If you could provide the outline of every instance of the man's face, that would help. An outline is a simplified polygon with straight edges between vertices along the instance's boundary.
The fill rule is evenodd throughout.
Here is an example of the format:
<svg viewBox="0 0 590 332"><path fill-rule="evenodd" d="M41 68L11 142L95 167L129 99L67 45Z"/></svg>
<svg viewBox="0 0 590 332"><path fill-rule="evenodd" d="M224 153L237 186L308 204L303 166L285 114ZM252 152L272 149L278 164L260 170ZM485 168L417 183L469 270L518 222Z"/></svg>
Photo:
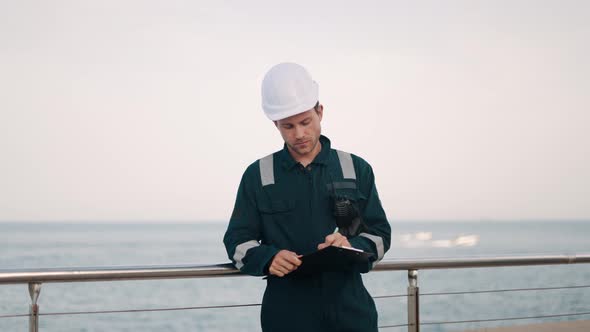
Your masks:
<svg viewBox="0 0 590 332"><path fill-rule="evenodd" d="M320 103L316 109L311 109L307 111L275 122L275 124L279 130L289 150L297 161L300 157L315 156L319 151L321 147L318 143L321 132L321 127L320 123L322 119L323 111L323 107Z"/></svg>

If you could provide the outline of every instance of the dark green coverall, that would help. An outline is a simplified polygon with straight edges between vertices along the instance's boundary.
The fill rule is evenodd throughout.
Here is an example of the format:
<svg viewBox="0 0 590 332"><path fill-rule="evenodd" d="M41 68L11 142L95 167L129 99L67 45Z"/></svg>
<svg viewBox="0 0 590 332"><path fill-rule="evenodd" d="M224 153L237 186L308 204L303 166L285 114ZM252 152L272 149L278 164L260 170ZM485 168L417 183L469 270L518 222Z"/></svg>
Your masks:
<svg viewBox="0 0 590 332"><path fill-rule="evenodd" d="M328 138L320 136L321 151L307 168L293 159L286 146L273 154L274 184L262 186L260 160L249 166L242 177L231 219L224 237L224 243L230 259L244 273L256 276L268 275L268 269L273 258L280 250L286 249L302 255L315 252L319 243L323 243L326 236L334 232L336 225L332 212L330 196L335 193L357 200L363 220L367 227L361 234L348 239L352 246L373 254L372 262L363 266L355 266L345 272L325 272L303 277L289 276L268 278L261 311L261 322L263 331L377 331L377 313L374 302L364 286L360 273L368 272L390 247L391 230L377 193L372 169L368 163L358 156L351 155L356 179L345 179L337 151L332 149Z"/></svg>

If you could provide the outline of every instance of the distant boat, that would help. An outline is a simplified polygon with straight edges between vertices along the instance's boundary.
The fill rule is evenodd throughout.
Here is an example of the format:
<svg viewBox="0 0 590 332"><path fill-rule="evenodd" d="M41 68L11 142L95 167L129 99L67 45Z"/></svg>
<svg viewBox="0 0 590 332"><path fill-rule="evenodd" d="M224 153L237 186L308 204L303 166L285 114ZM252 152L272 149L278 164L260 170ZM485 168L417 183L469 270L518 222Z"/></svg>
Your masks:
<svg viewBox="0 0 590 332"><path fill-rule="evenodd" d="M454 244L453 240L435 240L431 242L431 246L433 247L442 248L449 248L454 246Z"/></svg>
<svg viewBox="0 0 590 332"><path fill-rule="evenodd" d="M415 234L415 236L416 240L427 241L432 240L432 233L430 232L419 232Z"/></svg>
<svg viewBox="0 0 590 332"><path fill-rule="evenodd" d="M466 235L460 235L452 239L433 239L433 235L432 232L416 232L418 233L403 234L399 237L404 247L431 247L440 248L463 247L471 247L477 245L479 242L479 236L474 234Z"/></svg>
<svg viewBox="0 0 590 332"><path fill-rule="evenodd" d="M468 247L475 246L479 241L479 236L477 235L463 235L454 239L454 242L453 240L455 246L461 246Z"/></svg>

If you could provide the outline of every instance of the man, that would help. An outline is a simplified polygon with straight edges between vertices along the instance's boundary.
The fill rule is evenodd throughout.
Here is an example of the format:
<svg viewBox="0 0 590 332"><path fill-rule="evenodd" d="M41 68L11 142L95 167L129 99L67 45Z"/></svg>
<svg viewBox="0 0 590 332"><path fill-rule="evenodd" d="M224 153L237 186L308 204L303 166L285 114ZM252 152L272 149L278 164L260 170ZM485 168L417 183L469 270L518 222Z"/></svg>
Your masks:
<svg viewBox="0 0 590 332"><path fill-rule="evenodd" d="M251 164L242 177L231 219L223 240L229 257L241 272L256 276L268 276L261 312L262 331L377 331L377 313L374 302L364 287L360 273L368 272L383 256L390 246L390 227L378 197L372 170L369 164L358 156L332 149L330 140L321 134L321 123L323 115L323 105L319 103L318 85L304 68L294 63L282 63L271 68L264 78L262 85L262 106L265 113L279 131L285 143L283 149ZM324 249L329 246L353 247L373 254L369 263L350 266L340 271L319 272L309 275L296 274L303 255ZM342 219L354 219L356 224L354 228L338 222ZM338 199L345 200L347 209L334 208ZM344 217L338 216L344 210Z"/></svg>

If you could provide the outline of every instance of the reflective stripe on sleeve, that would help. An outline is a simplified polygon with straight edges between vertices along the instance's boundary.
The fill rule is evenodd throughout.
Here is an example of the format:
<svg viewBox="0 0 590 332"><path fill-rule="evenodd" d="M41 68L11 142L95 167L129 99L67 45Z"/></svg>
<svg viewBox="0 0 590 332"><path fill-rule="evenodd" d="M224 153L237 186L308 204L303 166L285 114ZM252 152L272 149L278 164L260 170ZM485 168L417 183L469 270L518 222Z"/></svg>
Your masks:
<svg viewBox="0 0 590 332"><path fill-rule="evenodd" d="M234 260L236 264L236 268L241 269L244 265L242 261L246 254L249 249L256 247L260 245L258 241L254 240L252 240L242 243L237 246L236 245L235 253L233 257Z"/></svg>
<svg viewBox="0 0 590 332"><path fill-rule="evenodd" d="M375 245L377 250L377 258L373 264L373 267L383 258L384 254L384 248L383 239L379 236L374 235L366 233L361 233L358 235L367 238L372 241Z"/></svg>
<svg viewBox="0 0 590 332"><path fill-rule="evenodd" d="M259 164L262 186L273 184L274 184L274 177L273 158L273 154L271 154L259 160Z"/></svg>
<svg viewBox="0 0 590 332"><path fill-rule="evenodd" d="M345 179L356 179L356 175L351 155L350 153L345 152L338 150L336 150L337 152L341 167L344 180Z"/></svg>

